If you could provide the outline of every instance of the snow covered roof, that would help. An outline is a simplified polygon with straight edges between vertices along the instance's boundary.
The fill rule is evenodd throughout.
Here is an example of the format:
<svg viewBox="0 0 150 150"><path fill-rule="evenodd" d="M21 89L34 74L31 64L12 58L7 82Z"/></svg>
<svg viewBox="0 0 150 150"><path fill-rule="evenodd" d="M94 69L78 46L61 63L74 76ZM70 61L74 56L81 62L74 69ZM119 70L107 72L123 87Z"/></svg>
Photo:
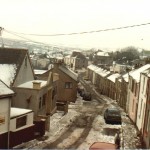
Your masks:
<svg viewBox="0 0 150 150"><path fill-rule="evenodd" d="M96 73L103 71L103 68L99 68L99 67L95 70L95 74Z"/></svg>
<svg viewBox="0 0 150 150"><path fill-rule="evenodd" d="M108 71L102 68L98 68L95 72L101 76L104 77L110 74L110 71Z"/></svg>
<svg viewBox="0 0 150 150"><path fill-rule="evenodd" d="M0 96L8 95L13 94L15 93L9 88L1 81L0 82Z"/></svg>
<svg viewBox="0 0 150 150"><path fill-rule="evenodd" d="M25 88L29 88L33 89L33 82L35 82L39 83L40 82L41 83L41 87L42 87L46 86L47 82L48 81L40 80L31 80L33 81L29 81L18 86L18 87Z"/></svg>
<svg viewBox="0 0 150 150"><path fill-rule="evenodd" d="M99 68L99 67L96 66L92 64L87 67L87 68L93 71Z"/></svg>
<svg viewBox="0 0 150 150"><path fill-rule="evenodd" d="M6 86L10 86L10 85L13 81L16 74L16 65L14 64L0 64L0 72L1 70L0 76L0 80L1 80L6 84L8 85Z"/></svg>
<svg viewBox="0 0 150 150"><path fill-rule="evenodd" d="M127 82L129 81L129 77L128 73L127 73L123 75L124 80Z"/></svg>
<svg viewBox="0 0 150 150"><path fill-rule="evenodd" d="M34 73L37 74L43 74L47 72L49 70L36 70L35 68Z"/></svg>
<svg viewBox="0 0 150 150"><path fill-rule="evenodd" d="M106 75L110 74L110 71L108 71L102 68L96 66L92 64L87 67L87 68L93 71L103 77L108 76Z"/></svg>
<svg viewBox="0 0 150 150"><path fill-rule="evenodd" d="M130 81L129 80L129 76L127 72L126 75L125 73L122 77L125 81L126 82ZM121 78L117 81L122 82L122 79Z"/></svg>
<svg viewBox="0 0 150 150"><path fill-rule="evenodd" d="M63 56L58 56L54 58L61 60L63 59Z"/></svg>
<svg viewBox="0 0 150 150"><path fill-rule="evenodd" d="M115 79L121 76L120 74L116 73L114 74L113 74L106 78L109 80L110 80L115 83Z"/></svg>
<svg viewBox="0 0 150 150"><path fill-rule="evenodd" d="M150 64L147 64L143 66L130 72L129 73L130 76L135 80L137 81L135 82L139 82L140 80L140 73L149 68L150 68Z"/></svg>
<svg viewBox="0 0 150 150"><path fill-rule="evenodd" d="M10 114L10 118L12 118L10 119L15 118L28 113L33 112L33 111L29 109L17 108L11 107Z"/></svg>
<svg viewBox="0 0 150 150"><path fill-rule="evenodd" d="M108 52L99 52L98 51L97 56L109 56Z"/></svg>
<svg viewBox="0 0 150 150"><path fill-rule="evenodd" d="M103 77L105 77L111 73L110 71L105 70L99 74Z"/></svg>
<svg viewBox="0 0 150 150"><path fill-rule="evenodd" d="M148 75L146 76L150 77L150 68L146 70L141 73Z"/></svg>

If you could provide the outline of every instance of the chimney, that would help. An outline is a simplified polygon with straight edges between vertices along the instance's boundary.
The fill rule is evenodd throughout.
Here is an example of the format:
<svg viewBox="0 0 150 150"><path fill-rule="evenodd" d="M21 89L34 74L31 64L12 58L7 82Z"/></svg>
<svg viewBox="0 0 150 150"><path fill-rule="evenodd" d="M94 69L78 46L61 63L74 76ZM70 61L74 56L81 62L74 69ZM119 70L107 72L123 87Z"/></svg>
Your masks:
<svg viewBox="0 0 150 150"><path fill-rule="evenodd" d="M37 82L36 81L32 82L33 84L33 89L40 89L41 87L41 82Z"/></svg>

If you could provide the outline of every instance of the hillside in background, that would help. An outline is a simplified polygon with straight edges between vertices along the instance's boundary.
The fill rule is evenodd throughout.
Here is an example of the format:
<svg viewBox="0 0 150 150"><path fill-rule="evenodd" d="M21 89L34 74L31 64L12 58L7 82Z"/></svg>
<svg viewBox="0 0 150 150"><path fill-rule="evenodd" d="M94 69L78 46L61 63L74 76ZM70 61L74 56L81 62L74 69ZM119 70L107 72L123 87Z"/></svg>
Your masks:
<svg viewBox="0 0 150 150"><path fill-rule="evenodd" d="M34 52L36 51L42 53L53 51L58 52L56 51L61 51L67 54L73 51L74 50L84 51L83 49L77 48L68 47L60 46L51 45L33 42L26 41L22 40L18 40L14 39L2 38L4 39L0 39L0 46L1 48L3 44L5 46L3 47L17 48L21 48L28 49L30 53L34 51Z"/></svg>

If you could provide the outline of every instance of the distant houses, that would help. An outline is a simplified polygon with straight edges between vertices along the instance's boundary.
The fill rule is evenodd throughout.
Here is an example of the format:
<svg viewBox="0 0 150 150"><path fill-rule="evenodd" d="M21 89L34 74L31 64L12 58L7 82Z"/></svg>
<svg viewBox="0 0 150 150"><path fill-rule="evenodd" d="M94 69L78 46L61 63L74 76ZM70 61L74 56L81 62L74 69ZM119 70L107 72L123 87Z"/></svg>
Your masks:
<svg viewBox="0 0 150 150"><path fill-rule="evenodd" d="M88 62L87 58L80 52L76 51L73 51L71 55L64 57L64 63L68 66L73 70L75 71L79 69L86 68L87 68Z"/></svg>
<svg viewBox="0 0 150 150"><path fill-rule="evenodd" d="M107 52L101 51L103 50L99 50L95 52L94 51L93 58L93 64L106 69L110 69L108 68L112 65L113 61L113 57Z"/></svg>

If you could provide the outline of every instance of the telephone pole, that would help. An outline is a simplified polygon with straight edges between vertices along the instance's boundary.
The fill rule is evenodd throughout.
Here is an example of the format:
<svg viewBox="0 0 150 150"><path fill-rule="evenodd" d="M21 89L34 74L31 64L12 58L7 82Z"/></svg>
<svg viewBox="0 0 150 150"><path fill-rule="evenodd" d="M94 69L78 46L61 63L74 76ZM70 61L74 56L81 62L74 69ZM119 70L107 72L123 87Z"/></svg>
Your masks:
<svg viewBox="0 0 150 150"><path fill-rule="evenodd" d="M2 36L2 31L5 29L1 27L0 28L0 35L2 42L1 48L2 47L4 47L4 44Z"/></svg>

